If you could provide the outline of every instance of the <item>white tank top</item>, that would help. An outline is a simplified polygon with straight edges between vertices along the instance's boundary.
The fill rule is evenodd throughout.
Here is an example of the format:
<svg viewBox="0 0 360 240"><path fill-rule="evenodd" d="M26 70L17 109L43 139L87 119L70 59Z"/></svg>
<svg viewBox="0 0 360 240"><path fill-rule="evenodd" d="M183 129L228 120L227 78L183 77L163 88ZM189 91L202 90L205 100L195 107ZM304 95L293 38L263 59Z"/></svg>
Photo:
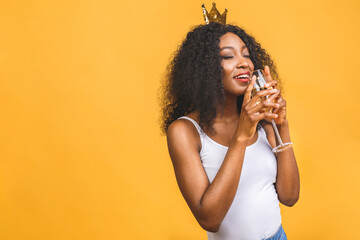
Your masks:
<svg viewBox="0 0 360 240"><path fill-rule="evenodd" d="M237 191L231 206L221 224L219 231L215 233L207 232L208 240L259 240L268 238L274 235L281 225L281 217L278 196L274 185L276 181L277 169L277 160L267 139L264 129L260 128L258 132L258 137L255 143L246 147L243 165L239 183ZM195 120L185 116L179 118L188 119L194 124L199 133L202 147L200 153L201 161L210 182L212 182L221 166L229 147L220 144L208 137Z"/></svg>

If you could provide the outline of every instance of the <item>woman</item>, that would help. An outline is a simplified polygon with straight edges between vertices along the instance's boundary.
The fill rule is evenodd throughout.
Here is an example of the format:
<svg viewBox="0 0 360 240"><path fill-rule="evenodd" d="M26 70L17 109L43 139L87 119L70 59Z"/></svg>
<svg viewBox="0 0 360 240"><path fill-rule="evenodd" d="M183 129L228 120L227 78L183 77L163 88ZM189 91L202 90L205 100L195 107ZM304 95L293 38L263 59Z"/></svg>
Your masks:
<svg viewBox="0 0 360 240"><path fill-rule="evenodd" d="M209 239L233 240L247 239L251 240L264 239L286 239L281 222L279 202L287 206L292 206L298 201L300 184L296 160L292 148L275 155L271 149L277 145L274 132L268 121L274 119L284 142L290 142L288 122L286 118L286 103L277 87L278 82L272 79L272 75L277 79L276 67L268 54L258 43L241 28L231 25L225 25L214 22L206 25L199 25L192 30L178 49L168 68L168 73L164 87L164 97L162 101L162 130L167 136L168 148L180 190L200 226L207 231ZM254 69L263 69L269 81L266 87L275 89L261 91L251 98L251 93L255 78L249 79ZM269 94L270 101L263 101L259 104L258 99ZM261 111L267 107L273 108L272 113Z"/></svg>

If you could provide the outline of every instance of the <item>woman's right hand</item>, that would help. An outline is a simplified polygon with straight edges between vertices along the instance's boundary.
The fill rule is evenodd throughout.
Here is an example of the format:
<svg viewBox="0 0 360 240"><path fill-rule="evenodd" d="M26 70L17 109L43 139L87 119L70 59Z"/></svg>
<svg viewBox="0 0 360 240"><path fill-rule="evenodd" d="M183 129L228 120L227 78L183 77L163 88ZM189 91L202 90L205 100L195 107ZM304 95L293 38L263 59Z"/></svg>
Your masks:
<svg viewBox="0 0 360 240"><path fill-rule="evenodd" d="M269 119L273 119L277 118L277 114L271 113L267 111L260 111L264 108L277 108L279 104L277 103L266 101L260 101L261 98L267 95L271 96L270 95L274 94L279 90L275 89L270 89L264 90L257 92L251 99L251 92L255 83L256 77L257 76L253 76L249 85L245 92L241 112L239 118L237 129L235 133L234 137L245 141L249 141L253 136L256 130L257 123L261 120L266 118Z"/></svg>

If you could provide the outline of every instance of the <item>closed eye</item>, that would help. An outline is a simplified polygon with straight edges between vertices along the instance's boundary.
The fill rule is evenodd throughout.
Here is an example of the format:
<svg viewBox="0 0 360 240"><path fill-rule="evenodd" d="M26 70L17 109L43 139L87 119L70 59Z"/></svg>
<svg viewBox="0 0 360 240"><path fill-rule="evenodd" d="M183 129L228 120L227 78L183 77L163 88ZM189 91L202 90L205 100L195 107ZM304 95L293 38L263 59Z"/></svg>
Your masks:
<svg viewBox="0 0 360 240"><path fill-rule="evenodd" d="M223 59L229 59L233 58L233 56L222 56Z"/></svg>

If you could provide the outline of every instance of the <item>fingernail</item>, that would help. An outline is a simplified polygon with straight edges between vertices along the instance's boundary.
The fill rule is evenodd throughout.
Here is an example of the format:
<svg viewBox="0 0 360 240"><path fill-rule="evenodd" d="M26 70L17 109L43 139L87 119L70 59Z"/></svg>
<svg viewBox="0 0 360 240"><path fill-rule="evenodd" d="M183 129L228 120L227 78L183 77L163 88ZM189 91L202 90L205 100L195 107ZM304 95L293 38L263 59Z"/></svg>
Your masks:
<svg viewBox="0 0 360 240"><path fill-rule="evenodd" d="M275 114L275 118L279 117L277 116L279 115Z"/></svg>
<svg viewBox="0 0 360 240"><path fill-rule="evenodd" d="M276 107L279 107L281 105L277 104L276 103Z"/></svg>
<svg viewBox="0 0 360 240"><path fill-rule="evenodd" d="M272 88L271 93L273 93L277 92L277 89L273 89Z"/></svg>

